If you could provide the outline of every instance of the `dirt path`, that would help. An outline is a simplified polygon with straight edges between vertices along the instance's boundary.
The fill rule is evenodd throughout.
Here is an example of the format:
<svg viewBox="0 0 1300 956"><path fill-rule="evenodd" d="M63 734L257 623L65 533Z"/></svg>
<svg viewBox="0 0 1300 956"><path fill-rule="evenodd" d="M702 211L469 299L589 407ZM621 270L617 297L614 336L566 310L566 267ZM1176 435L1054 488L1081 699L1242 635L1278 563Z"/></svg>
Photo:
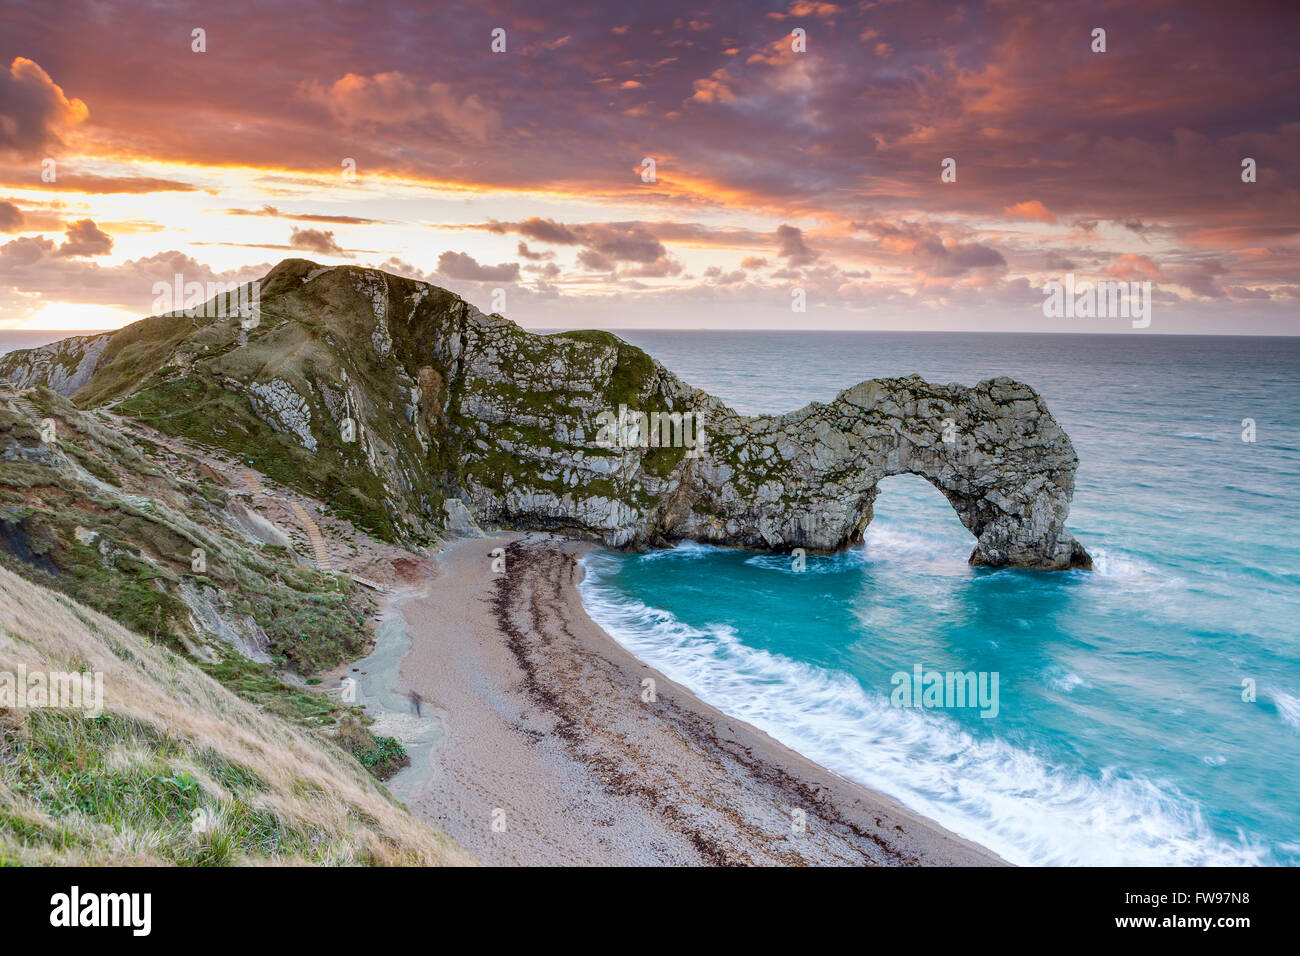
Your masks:
<svg viewBox="0 0 1300 956"><path fill-rule="evenodd" d="M316 568L327 573L345 572L362 585L384 593L403 581L403 569L419 560L418 556L378 540L353 527L350 523L330 517L319 501L277 483L224 452L181 441L133 420L100 410L118 428L169 452L172 465L196 478L215 480L272 526L293 549Z"/></svg>

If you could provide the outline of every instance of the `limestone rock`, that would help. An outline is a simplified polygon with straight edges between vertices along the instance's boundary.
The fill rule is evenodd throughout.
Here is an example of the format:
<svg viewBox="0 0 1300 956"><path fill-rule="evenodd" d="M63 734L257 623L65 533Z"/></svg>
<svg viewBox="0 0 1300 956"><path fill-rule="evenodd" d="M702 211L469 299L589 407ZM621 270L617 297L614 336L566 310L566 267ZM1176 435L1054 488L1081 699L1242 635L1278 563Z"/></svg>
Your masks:
<svg viewBox="0 0 1300 956"><path fill-rule="evenodd" d="M447 517L447 530L452 534L464 537L483 537L483 532L475 522L472 515L462 502L457 499L448 499L443 502Z"/></svg>
<svg viewBox="0 0 1300 956"><path fill-rule="evenodd" d="M1053 569L1091 566L1086 552L1065 529L1078 461L1072 444L1033 387L1002 376L966 386L932 384L916 376L861 382L826 402L776 416L742 416L684 382L642 351L603 331L531 334L501 316L485 314L444 289L370 269L331 268L296 259L282 262L259 283L265 320L246 341L220 320L186 329L156 317L169 336L183 336L173 355L140 353L139 368L122 366L136 353L108 347L131 329L2 357L0 376L26 384L45 384L77 400L117 401L121 414L139 414L159 429L189 429L236 452L269 445L258 429L271 429L289 481L296 468L305 489L335 489L345 514L384 537L420 541L437 532L476 533L481 526L550 530L592 538L614 547L656 547L684 539L757 549L833 551L858 543L871 519L880 480L894 474L918 474L938 488L976 539L971 564ZM232 405L213 396L234 391L248 404L249 415L226 424ZM117 355L99 376L103 354Z"/></svg>

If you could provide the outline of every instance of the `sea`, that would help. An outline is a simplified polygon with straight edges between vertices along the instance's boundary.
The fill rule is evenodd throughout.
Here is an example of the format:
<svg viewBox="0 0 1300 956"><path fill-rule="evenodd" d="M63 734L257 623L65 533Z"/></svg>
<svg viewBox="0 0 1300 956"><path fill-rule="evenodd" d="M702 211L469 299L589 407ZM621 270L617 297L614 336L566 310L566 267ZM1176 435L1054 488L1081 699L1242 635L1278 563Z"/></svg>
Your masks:
<svg viewBox="0 0 1300 956"><path fill-rule="evenodd" d="M689 382L746 414L789 412L868 378L918 373L931 381L967 384L1006 374L1036 387L1075 445L1081 462L1068 526L1096 560L1093 571L1045 572L972 568L966 562L975 542L938 490L917 476L885 478L863 545L833 556L807 556L801 570L791 556L687 544L639 555L596 549L586 559L581 595L589 614L627 649L715 706L841 775L876 789L1015 863L1046 865L1296 865L1300 853L1300 338L1033 334L620 331ZM975 674L997 698L997 708L962 706L956 696L912 697L918 666L922 675Z"/></svg>
<svg viewBox="0 0 1300 956"><path fill-rule="evenodd" d="M79 331L27 330L18 330L0 329L0 355L14 350L38 347L71 336L93 334L95 332Z"/></svg>
<svg viewBox="0 0 1300 956"><path fill-rule="evenodd" d="M1014 863L1049 865L1296 865L1300 858L1300 338L1050 334L619 331L687 380L745 414L789 412L869 378L917 373L932 381L967 384L1006 374L1036 387L1072 439L1081 461L1068 527L1095 558L1093 571L1044 572L971 568L966 561L975 542L937 490L913 475L885 478L863 545L834 556L807 556L801 569L791 556L685 544L666 550L632 555L598 548L587 555L581 595L590 615L627 649L713 705L838 773L884 793ZM996 693L996 709L901 696L921 674L974 674ZM0 350L39 343L42 333L0 333Z"/></svg>

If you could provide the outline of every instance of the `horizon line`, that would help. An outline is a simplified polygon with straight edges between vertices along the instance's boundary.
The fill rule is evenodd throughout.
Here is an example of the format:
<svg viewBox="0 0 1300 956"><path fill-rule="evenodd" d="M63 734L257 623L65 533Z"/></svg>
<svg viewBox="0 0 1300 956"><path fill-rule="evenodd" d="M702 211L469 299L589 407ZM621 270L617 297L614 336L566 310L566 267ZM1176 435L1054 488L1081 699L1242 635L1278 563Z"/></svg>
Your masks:
<svg viewBox="0 0 1300 956"><path fill-rule="evenodd" d="M547 326L534 327L516 323L526 331L538 334L555 334L578 331L603 331L617 335L622 332L652 331L683 334L713 332L745 334L883 334L903 333L925 335L1001 335L1141 337L1252 338L1300 338L1300 332L1192 332L1137 330L1114 331L1078 330L950 329L925 329L903 328L868 329L818 328L787 329L783 328L759 329L712 327L679 328L662 326L633 326L622 328L610 328L590 326L555 327ZM11 333L54 333L61 338L96 335L120 331L137 323L129 323L113 328L89 329L21 328L17 329L0 328L0 335ZM147 316L137 321L142 321L153 316Z"/></svg>

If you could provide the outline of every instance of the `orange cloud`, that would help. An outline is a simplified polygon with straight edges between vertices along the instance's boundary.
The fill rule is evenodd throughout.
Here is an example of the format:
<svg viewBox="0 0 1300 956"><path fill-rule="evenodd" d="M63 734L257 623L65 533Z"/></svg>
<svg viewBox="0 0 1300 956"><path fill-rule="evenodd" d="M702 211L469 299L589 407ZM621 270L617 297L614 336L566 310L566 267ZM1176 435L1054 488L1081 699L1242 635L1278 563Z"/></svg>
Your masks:
<svg viewBox="0 0 1300 956"><path fill-rule="evenodd" d="M817 0L795 0L788 8L787 13L775 12L768 13L768 17L774 19L785 19L793 17L810 17L829 18L840 12L840 7L834 4Z"/></svg>
<svg viewBox="0 0 1300 956"><path fill-rule="evenodd" d="M66 97L63 91L37 63L24 57L15 57L7 73L0 70L0 150L24 157L39 156L47 149L63 145L61 134L66 130L84 121L90 114L83 100Z"/></svg>
<svg viewBox="0 0 1300 956"><path fill-rule="evenodd" d="M315 82L303 85L302 91L306 97L327 107L336 120L348 127L367 127L403 126L430 119L442 125L448 133L479 144L487 143L502 125L499 114L485 105L476 95L458 97L448 83L434 82L421 86L399 71L391 71L367 77L351 73L345 74L328 89Z"/></svg>
<svg viewBox="0 0 1300 956"><path fill-rule="evenodd" d="M129 176L106 176L88 173L66 173L57 164L54 168L56 177L52 184L61 192L96 194L141 194L159 192L193 192L198 188L189 183L161 178ZM30 189L39 185L40 169L22 169L0 168L0 184L14 189Z"/></svg>
<svg viewBox="0 0 1300 956"><path fill-rule="evenodd" d="M727 84L727 75L725 69L717 69L708 77L694 81L694 92L690 100L703 103L727 103L736 101L736 97Z"/></svg>
<svg viewBox="0 0 1300 956"><path fill-rule="evenodd" d="M1154 260L1147 256L1129 253L1120 256L1106 269L1106 274L1125 280L1152 279L1158 280L1164 278L1161 268Z"/></svg>
<svg viewBox="0 0 1300 956"><path fill-rule="evenodd" d="M1057 223L1057 216L1053 213L1039 200L1029 200L1010 205L1004 207L1005 214L1015 218L1052 224Z"/></svg>

